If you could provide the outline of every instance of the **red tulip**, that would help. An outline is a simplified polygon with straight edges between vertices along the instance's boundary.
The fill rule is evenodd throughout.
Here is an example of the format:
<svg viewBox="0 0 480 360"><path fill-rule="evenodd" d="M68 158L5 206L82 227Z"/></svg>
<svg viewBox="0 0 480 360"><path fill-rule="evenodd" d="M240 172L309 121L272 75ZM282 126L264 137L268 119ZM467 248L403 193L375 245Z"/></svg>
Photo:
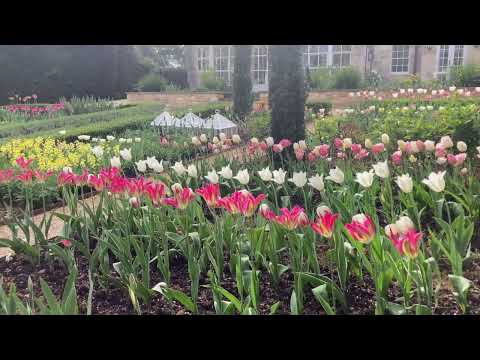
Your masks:
<svg viewBox="0 0 480 360"><path fill-rule="evenodd" d="M311 226L314 231L320 235L327 238L332 238L334 226L339 214L333 214L329 211L325 211L322 215L318 215L315 222L312 223Z"/></svg>
<svg viewBox="0 0 480 360"><path fill-rule="evenodd" d="M261 194L256 197L246 190L237 191L229 196L218 200L218 205L224 208L228 212L232 214L240 214L244 216L249 217L253 215L256 209L259 205L266 197L264 194Z"/></svg>
<svg viewBox="0 0 480 360"><path fill-rule="evenodd" d="M28 168L33 161L33 159L25 159L23 155L16 159L16 163L23 169L24 169Z"/></svg>
<svg viewBox="0 0 480 360"><path fill-rule="evenodd" d="M283 139L278 143L283 147L281 148L286 148L290 146L293 143L289 140L287 139Z"/></svg>
<svg viewBox="0 0 480 360"><path fill-rule="evenodd" d="M352 153L356 154L360 153L360 152L362 149L362 145L358 144L354 143L356 144L352 144L351 149Z"/></svg>
<svg viewBox="0 0 480 360"><path fill-rule="evenodd" d="M14 172L12 168L11 168L4 170L0 170L0 184L4 184L10 182L14 177Z"/></svg>
<svg viewBox="0 0 480 360"><path fill-rule="evenodd" d="M348 224L345 224L345 227L352 238L362 243L366 244L370 243L373 239L376 231L374 223L368 215L361 214L357 214L352 218L352 222Z"/></svg>
<svg viewBox="0 0 480 360"><path fill-rule="evenodd" d="M166 193L166 187L164 183L160 182L155 182L157 183L150 183L146 185L146 193L152 202L154 206L158 206L162 204L164 200Z"/></svg>
<svg viewBox="0 0 480 360"><path fill-rule="evenodd" d="M304 226L308 225L309 221L307 216L302 207L295 205L290 211L288 208L284 208L280 209L281 214L273 219L276 223L280 224L288 230L294 230L300 226Z"/></svg>
<svg viewBox="0 0 480 360"><path fill-rule="evenodd" d="M373 154L377 155L384 151L385 147L386 146L382 143L377 143L372 146L371 150Z"/></svg>
<svg viewBox="0 0 480 360"><path fill-rule="evenodd" d="M33 179L33 172L30 168L29 170L27 170L18 175L17 176L16 178L23 183L31 183Z"/></svg>
<svg viewBox="0 0 480 360"><path fill-rule="evenodd" d="M219 198L220 200L220 195L219 184L214 184L208 183L210 184L205 185L201 188L197 190L197 194L199 194L204 199L208 206L213 208L217 206Z"/></svg>
<svg viewBox="0 0 480 360"><path fill-rule="evenodd" d="M165 203L174 207L182 210L186 209L191 202L196 198L196 195L191 188L187 187L183 188L181 186L177 187L174 187L173 192L174 190L174 197L165 199Z"/></svg>

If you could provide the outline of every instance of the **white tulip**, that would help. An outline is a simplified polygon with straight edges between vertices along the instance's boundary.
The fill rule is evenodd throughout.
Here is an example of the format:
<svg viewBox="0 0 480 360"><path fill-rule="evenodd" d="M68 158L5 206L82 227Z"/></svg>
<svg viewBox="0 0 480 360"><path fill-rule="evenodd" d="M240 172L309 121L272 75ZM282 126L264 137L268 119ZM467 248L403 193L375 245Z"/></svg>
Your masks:
<svg viewBox="0 0 480 360"><path fill-rule="evenodd" d="M127 144L129 144L133 143L133 139L131 138L127 138L126 141Z"/></svg>
<svg viewBox="0 0 480 360"><path fill-rule="evenodd" d="M238 134L234 134L232 137L232 142L235 144L239 144L241 141L241 139L239 135Z"/></svg>
<svg viewBox="0 0 480 360"><path fill-rule="evenodd" d="M367 138L366 140L365 138L365 148L369 149L372 148L373 144L371 140Z"/></svg>
<svg viewBox="0 0 480 360"><path fill-rule="evenodd" d="M207 138L206 134L201 134L200 137L200 141L204 144L208 142L208 138Z"/></svg>
<svg viewBox="0 0 480 360"><path fill-rule="evenodd" d="M187 170L186 169L181 161L179 162L175 162L174 166L172 168L178 176L181 176L185 174Z"/></svg>
<svg viewBox="0 0 480 360"><path fill-rule="evenodd" d="M221 171L218 172L219 175L223 177L223 178L228 180L232 178L233 176L232 170L231 169L229 165L225 167L222 167Z"/></svg>
<svg viewBox="0 0 480 360"><path fill-rule="evenodd" d="M387 224L384 229L387 236L398 235L399 231L397 226L395 225L397 224Z"/></svg>
<svg viewBox="0 0 480 360"><path fill-rule="evenodd" d="M65 173L72 173L73 171L71 167L67 166L63 167L62 171Z"/></svg>
<svg viewBox="0 0 480 360"><path fill-rule="evenodd" d="M352 222L364 223L367 219L366 215L362 213L360 213L353 216L352 217Z"/></svg>
<svg viewBox="0 0 480 360"><path fill-rule="evenodd" d="M368 171L367 173L367 171L359 173L356 174L356 178L355 181L365 188L368 188L372 186L374 178L374 171L372 170Z"/></svg>
<svg viewBox="0 0 480 360"><path fill-rule="evenodd" d="M388 178L390 174L387 161L386 159L384 162L379 162L376 164L374 164L372 165L376 175L381 178Z"/></svg>
<svg viewBox="0 0 480 360"><path fill-rule="evenodd" d="M196 166L194 164L190 164L187 169L188 176L193 178L197 178L198 174L198 172Z"/></svg>
<svg viewBox="0 0 480 360"><path fill-rule="evenodd" d="M249 174L247 169L242 169L244 170L240 170L234 178L235 179L239 181L242 185L247 185L249 182Z"/></svg>
<svg viewBox="0 0 480 360"><path fill-rule="evenodd" d="M193 138L192 136L192 144L196 146L200 146L201 145L201 141L197 138L199 137L194 136Z"/></svg>
<svg viewBox="0 0 480 360"><path fill-rule="evenodd" d="M301 188L305 186L308 180L307 179L306 172L294 172L292 177L289 181L294 183L297 187Z"/></svg>
<svg viewBox="0 0 480 360"><path fill-rule="evenodd" d="M274 141L273 137L267 137L265 140L265 141L268 146L268 147L272 147L274 145Z"/></svg>
<svg viewBox="0 0 480 360"><path fill-rule="evenodd" d="M140 143L141 142L141 138L139 137L137 137L133 140L137 143Z"/></svg>
<svg viewBox="0 0 480 360"><path fill-rule="evenodd" d="M90 140L93 142L98 142L99 140L99 139L95 137Z"/></svg>
<svg viewBox="0 0 480 360"><path fill-rule="evenodd" d="M214 136L212 140L213 144L216 144L217 145L220 141L218 137L216 136Z"/></svg>
<svg viewBox="0 0 480 360"><path fill-rule="evenodd" d="M305 141L306 140L300 140L298 143L300 148L303 150L307 150L307 145Z"/></svg>
<svg viewBox="0 0 480 360"><path fill-rule="evenodd" d="M390 140L390 138L388 134L385 133L381 135L381 139L382 143L386 144L385 145L389 144Z"/></svg>
<svg viewBox="0 0 480 360"><path fill-rule="evenodd" d="M107 135L109 136L106 136L107 141L111 141L115 140L115 137L113 136Z"/></svg>
<svg viewBox="0 0 480 360"><path fill-rule="evenodd" d="M260 177L264 182L268 182L272 180L273 176L269 168L267 167L257 172Z"/></svg>
<svg viewBox="0 0 480 360"><path fill-rule="evenodd" d="M461 152L466 152L467 150L467 144L465 142L461 141L460 141L458 142L457 143L457 149Z"/></svg>
<svg viewBox="0 0 480 360"><path fill-rule="evenodd" d="M323 175L320 175L316 174L316 175L309 178L309 185L315 189L319 191L323 191L324 190L324 186Z"/></svg>
<svg viewBox="0 0 480 360"><path fill-rule="evenodd" d="M285 177L287 173L281 168L277 170L275 170L272 172L273 176L273 181L279 185L280 185L284 184L285 180Z"/></svg>
<svg viewBox="0 0 480 360"><path fill-rule="evenodd" d="M437 157L436 163L440 165L444 165L447 161L447 158L443 157L439 157L438 159Z"/></svg>
<svg viewBox="0 0 480 360"><path fill-rule="evenodd" d="M213 170L207 173L207 176L204 177L208 180L209 180L209 182L213 184L217 184L219 182L219 178L215 170Z"/></svg>
<svg viewBox="0 0 480 360"><path fill-rule="evenodd" d="M480 87L475 87L475 92L476 92L480 93Z"/></svg>
<svg viewBox="0 0 480 360"><path fill-rule="evenodd" d="M327 212L332 212L330 208L329 207L324 205L321 205L316 208L316 214L319 216L325 216L323 215Z"/></svg>
<svg viewBox="0 0 480 360"><path fill-rule="evenodd" d="M450 148L454 146L452 139L451 140L450 136L443 136L440 141L440 142L446 149Z"/></svg>
<svg viewBox="0 0 480 360"><path fill-rule="evenodd" d="M344 139L343 140L343 145L344 149L347 149L351 147L352 145L352 139L350 138L346 138Z"/></svg>
<svg viewBox="0 0 480 360"><path fill-rule="evenodd" d="M450 88L449 86L449 91L452 92L456 90L456 87L455 86L451 86Z"/></svg>
<svg viewBox="0 0 480 360"><path fill-rule="evenodd" d="M78 136L78 139L81 140L86 141L90 140L90 136L86 135L82 135Z"/></svg>
<svg viewBox="0 0 480 360"><path fill-rule="evenodd" d="M221 142L222 140L222 142L226 140L227 137L226 137L225 133L219 133L219 138Z"/></svg>
<svg viewBox="0 0 480 360"><path fill-rule="evenodd" d="M413 188L413 183L412 179L409 174L403 174L405 175L397 176L396 182L402 192L407 193L408 193L412 192Z"/></svg>
<svg viewBox="0 0 480 360"><path fill-rule="evenodd" d="M102 147L100 146L94 146L96 147L92 148L92 152L95 156L99 158L102 157L103 157L104 152Z"/></svg>
<svg viewBox="0 0 480 360"><path fill-rule="evenodd" d="M426 140L424 143L425 147L425 150L431 152L435 150L435 144L434 142L430 140Z"/></svg>
<svg viewBox="0 0 480 360"><path fill-rule="evenodd" d="M120 168L121 166L121 162L119 157L113 156L115 157L112 157L110 161L111 167Z"/></svg>
<svg viewBox="0 0 480 360"><path fill-rule="evenodd" d="M102 143L105 143L106 141L107 140L102 138L98 140L100 141L98 142Z"/></svg>
<svg viewBox="0 0 480 360"><path fill-rule="evenodd" d="M128 161L132 160L132 158L131 149L124 149L120 151L120 156L121 156L123 160Z"/></svg>
<svg viewBox="0 0 480 360"><path fill-rule="evenodd" d="M157 173L162 173L164 170L163 164L163 160L162 159L159 163L158 161L152 165L152 170Z"/></svg>
<svg viewBox="0 0 480 360"><path fill-rule="evenodd" d="M66 130L60 130L59 133L61 135L65 135L66 134Z"/></svg>
<svg viewBox="0 0 480 360"><path fill-rule="evenodd" d="M395 224L400 234L404 235L410 230L415 228L413 221L407 216L401 216L396 222Z"/></svg>
<svg viewBox="0 0 480 360"><path fill-rule="evenodd" d="M436 173L432 172L428 178L423 180L422 182L428 186L432 191L437 192L442 192L445 188L445 182L444 178L446 171Z"/></svg>
<svg viewBox="0 0 480 360"><path fill-rule="evenodd" d="M126 143L126 139L124 138L119 138L119 143L121 144Z"/></svg>
<svg viewBox="0 0 480 360"><path fill-rule="evenodd" d="M136 161L137 170L142 173L146 172L147 168L147 161L145 160L141 160L137 162Z"/></svg>
<svg viewBox="0 0 480 360"><path fill-rule="evenodd" d="M433 110L433 106L429 105L426 107L428 111L432 111Z"/></svg>
<svg viewBox="0 0 480 360"><path fill-rule="evenodd" d="M340 168L336 167L335 169L331 169L329 172L329 176L326 177L327 180L329 180L333 181L338 184L342 184L344 181L344 174L342 170Z"/></svg>

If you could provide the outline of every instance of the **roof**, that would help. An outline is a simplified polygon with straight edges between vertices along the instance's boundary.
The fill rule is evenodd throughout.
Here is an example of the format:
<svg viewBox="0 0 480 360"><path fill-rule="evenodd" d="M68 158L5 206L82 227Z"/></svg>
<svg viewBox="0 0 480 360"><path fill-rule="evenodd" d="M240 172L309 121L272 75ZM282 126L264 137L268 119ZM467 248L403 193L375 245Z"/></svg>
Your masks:
<svg viewBox="0 0 480 360"><path fill-rule="evenodd" d="M203 119L196 115L192 112L185 114L183 118L179 119L171 115L166 111L157 116L151 123L152 126L168 126L188 128L199 128L219 130L233 128L237 127L236 124L222 115L217 111L211 118Z"/></svg>

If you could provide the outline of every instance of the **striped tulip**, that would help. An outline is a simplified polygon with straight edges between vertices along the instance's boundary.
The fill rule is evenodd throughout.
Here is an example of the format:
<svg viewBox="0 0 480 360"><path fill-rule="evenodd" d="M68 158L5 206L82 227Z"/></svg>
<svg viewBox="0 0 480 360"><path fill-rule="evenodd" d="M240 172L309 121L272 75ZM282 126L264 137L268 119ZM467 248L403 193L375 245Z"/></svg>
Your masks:
<svg viewBox="0 0 480 360"><path fill-rule="evenodd" d="M312 229L317 233L322 236L326 238L331 238L333 234L334 226L339 214L333 214L329 211L324 211L323 214L319 214L316 219L316 221L311 224Z"/></svg>
<svg viewBox="0 0 480 360"><path fill-rule="evenodd" d="M352 217L352 222L348 224L345 224L345 227L352 238L364 244L369 244L373 240L376 231L375 226L372 220L368 215L362 214L358 214Z"/></svg>

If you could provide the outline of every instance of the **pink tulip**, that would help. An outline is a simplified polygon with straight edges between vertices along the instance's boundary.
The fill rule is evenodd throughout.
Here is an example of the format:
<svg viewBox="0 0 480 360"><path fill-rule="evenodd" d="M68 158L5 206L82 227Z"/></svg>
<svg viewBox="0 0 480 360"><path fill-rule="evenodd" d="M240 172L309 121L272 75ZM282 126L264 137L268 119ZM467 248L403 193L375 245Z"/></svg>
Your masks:
<svg viewBox="0 0 480 360"><path fill-rule="evenodd" d="M214 184L208 183L210 184L205 185L201 188L197 190L197 194L199 194L205 201L209 207L213 208L217 207L218 201L220 199L220 195L219 184Z"/></svg>
<svg viewBox="0 0 480 360"><path fill-rule="evenodd" d="M333 214L329 211L327 211L322 215L317 216L316 221L311 224L311 228L317 233L322 236L326 238L332 238L335 223L340 214Z"/></svg>
<svg viewBox="0 0 480 360"><path fill-rule="evenodd" d="M396 165L400 165L402 160L402 152L399 150L395 152L391 155L392 162Z"/></svg>
<svg viewBox="0 0 480 360"><path fill-rule="evenodd" d="M305 154L304 150L302 149L297 149L295 152L296 159L299 161L303 160L303 158Z"/></svg>
<svg viewBox="0 0 480 360"><path fill-rule="evenodd" d="M372 153L376 155L377 155L384 151L385 147L386 146L382 143L378 143L374 145L373 145L371 149Z"/></svg>
<svg viewBox="0 0 480 360"><path fill-rule="evenodd" d="M466 159L467 155L466 153L461 153L456 155L450 154L447 155L447 159L449 164L455 167L462 165Z"/></svg>
<svg viewBox="0 0 480 360"><path fill-rule="evenodd" d="M334 141L335 147L340 150L341 149L343 149L343 140L339 138L335 138Z"/></svg>
<svg viewBox="0 0 480 360"><path fill-rule="evenodd" d="M320 156L325 158L326 157L329 155L329 150L330 146L327 144L323 144L319 146L318 149Z"/></svg>
<svg viewBox="0 0 480 360"><path fill-rule="evenodd" d="M360 214L353 217L351 223L345 225L345 227L352 238L364 244L370 243L373 239L376 231L375 226L371 218L368 215ZM357 219L354 218L357 217Z"/></svg>
<svg viewBox="0 0 480 360"><path fill-rule="evenodd" d="M369 153L366 149L362 149L354 158L357 160L361 160L369 155Z"/></svg>
<svg viewBox="0 0 480 360"><path fill-rule="evenodd" d="M352 153L356 154L360 153L360 152L362 149L362 145L358 144L352 144L351 149Z"/></svg>

